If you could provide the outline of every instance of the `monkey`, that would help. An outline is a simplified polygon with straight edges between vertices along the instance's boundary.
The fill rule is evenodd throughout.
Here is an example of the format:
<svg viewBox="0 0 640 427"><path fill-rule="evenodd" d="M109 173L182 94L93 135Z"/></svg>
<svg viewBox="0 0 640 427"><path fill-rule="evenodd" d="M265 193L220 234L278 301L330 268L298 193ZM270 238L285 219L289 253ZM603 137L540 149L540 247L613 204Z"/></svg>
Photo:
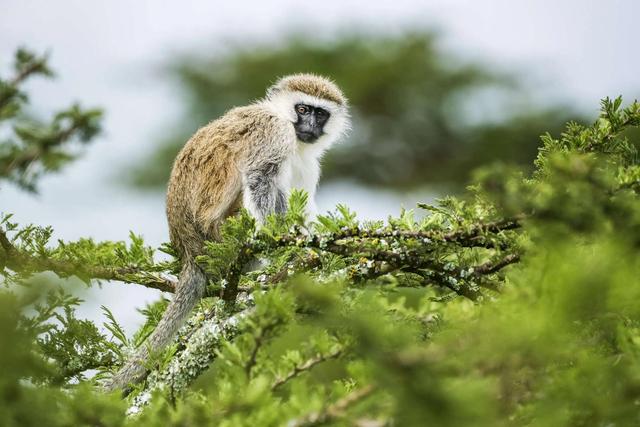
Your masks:
<svg viewBox="0 0 640 427"><path fill-rule="evenodd" d="M348 100L335 83L324 77L312 74L294 74L280 78L267 91L265 97L246 106L233 108L219 118L202 127L189 139L176 157L169 180L166 201L166 209L170 240L183 264L174 296L154 331L146 341L112 378L106 389L110 391L126 388L142 380L146 373L144 363L151 353L161 350L171 341L191 311L204 294L207 281L206 273L195 263L195 258L202 254L205 241L219 241L222 222L244 207L260 225L269 214L282 214L286 212L288 193L295 188L304 189L309 196L308 213L313 214L316 210L314 198L320 174L320 161L324 152L347 132L350 126Z"/></svg>

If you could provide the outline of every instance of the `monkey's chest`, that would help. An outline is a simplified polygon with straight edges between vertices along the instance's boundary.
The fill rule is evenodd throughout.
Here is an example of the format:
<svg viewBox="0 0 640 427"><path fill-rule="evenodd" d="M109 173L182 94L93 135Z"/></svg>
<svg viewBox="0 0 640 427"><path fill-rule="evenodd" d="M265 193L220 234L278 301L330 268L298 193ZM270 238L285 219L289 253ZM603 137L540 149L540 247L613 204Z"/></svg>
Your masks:
<svg viewBox="0 0 640 427"><path fill-rule="evenodd" d="M288 191L295 189L302 189L313 195L319 179L319 166L316 159L306 159L299 156L295 156L284 164L278 180L281 187Z"/></svg>

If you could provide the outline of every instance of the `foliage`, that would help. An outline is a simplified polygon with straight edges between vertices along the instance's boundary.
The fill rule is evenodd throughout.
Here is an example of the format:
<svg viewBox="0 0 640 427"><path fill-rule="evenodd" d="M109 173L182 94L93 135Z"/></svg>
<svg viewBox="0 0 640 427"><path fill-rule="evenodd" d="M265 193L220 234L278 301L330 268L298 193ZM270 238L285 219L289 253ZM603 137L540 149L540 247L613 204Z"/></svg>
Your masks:
<svg viewBox="0 0 640 427"><path fill-rule="evenodd" d="M49 77L54 75L47 65L47 57L37 55L25 49L19 49L16 54L14 66L15 75L10 78L0 78L0 127L10 121L11 132L6 135L0 133L0 180L4 179L30 191L36 191L36 182L43 173L58 170L77 156L70 148L71 143L75 140L86 144L100 132L101 109L84 110L77 104L55 114L50 123L44 123L28 117L23 110L28 98L21 86L30 77L39 75Z"/></svg>
<svg viewBox="0 0 640 427"><path fill-rule="evenodd" d="M0 255L1 253L0 266L4 272L4 278L7 283L18 283L37 271L54 271L61 277L76 276L88 283L91 279L106 280L118 280L128 283L134 283L167 291L173 291L175 287L174 281L159 274L163 271L175 272L179 268L177 261L167 261L159 262L154 260L154 249L144 245L142 238L131 233L129 245L125 242L95 242L91 239L84 238L74 242L58 241L56 246L52 246L50 241L53 230L49 227L41 227L30 225L20 228L17 223L11 222L12 215L0 215ZM165 245L159 249L172 255L172 249ZM13 232L10 239L6 232Z"/></svg>
<svg viewBox="0 0 640 427"><path fill-rule="evenodd" d="M528 99L527 90L517 85L513 76L495 72L480 64L464 63L443 52L435 35L427 31L387 36L357 33L330 40L315 40L305 36L290 36L280 43L256 43L216 52L209 59L200 52L175 59L168 67L169 74L176 82L186 102L187 110L163 135L167 135L149 161L142 162L134 176L134 182L141 187L165 187L171 163L179 149L198 127L221 115L232 106L242 105L264 96L265 88L272 84L275 77L295 72L313 72L332 77L348 95L352 109L354 128L347 141L330 150L323 164L323 178L347 178L365 185L399 188L444 184L465 184L473 168L493 161L514 162L528 166L536 154L538 137L544 131L559 132L564 122L577 115L566 107L537 108L519 100ZM511 113L500 120L489 119L478 113L490 110L487 99L504 99Z"/></svg>
<svg viewBox="0 0 640 427"><path fill-rule="evenodd" d="M269 426L356 425L360 426L485 425L637 425L637 403L640 398L640 258L640 168L634 142L626 138L628 129L640 126L640 105L636 101L623 109L621 98L603 100L601 116L591 127L571 122L559 138L544 135L532 175L511 167L489 167L475 173L474 184L463 198L444 197L436 206L418 205L427 215L418 220L410 210L386 221L362 222L344 205L312 222L305 216L306 194L293 191L286 216L271 216L261 228L245 211L225 222L221 241L209 242L198 261L210 277L209 290L171 347L150 362L151 375L125 398L96 389L149 334L165 305L164 301L144 309L149 320L131 340L106 308L104 328L75 317L74 309L80 302L64 282L51 280L51 271L63 277L76 274L88 281L120 280L170 291L178 260L155 262L153 250L132 234L131 242L50 242L48 228L20 227L5 217L0 227L0 258L5 287L0 293L0 359L0 424L5 425L174 425Z"/></svg>

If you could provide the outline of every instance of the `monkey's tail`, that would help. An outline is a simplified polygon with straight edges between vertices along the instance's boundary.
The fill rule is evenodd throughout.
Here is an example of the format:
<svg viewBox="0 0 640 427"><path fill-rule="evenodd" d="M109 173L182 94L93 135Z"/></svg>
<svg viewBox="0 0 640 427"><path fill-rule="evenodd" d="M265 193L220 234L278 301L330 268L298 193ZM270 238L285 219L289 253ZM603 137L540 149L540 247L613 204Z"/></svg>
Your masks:
<svg viewBox="0 0 640 427"><path fill-rule="evenodd" d="M203 271L191 260L184 264L174 296L154 331L138 350L113 377L110 383L105 387L107 391L113 391L119 389L125 390L131 384L139 383L145 377L147 370L145 363L150 355L162 349L170 342L193 308L202 297L206 286L206 277Z"/></svg>

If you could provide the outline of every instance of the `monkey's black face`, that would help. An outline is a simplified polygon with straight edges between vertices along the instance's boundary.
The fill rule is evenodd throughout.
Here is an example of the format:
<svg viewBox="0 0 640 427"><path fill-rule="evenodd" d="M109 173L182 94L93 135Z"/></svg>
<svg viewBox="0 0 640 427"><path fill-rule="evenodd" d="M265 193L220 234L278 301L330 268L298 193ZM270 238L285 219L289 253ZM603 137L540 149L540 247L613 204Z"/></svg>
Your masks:
<svg viewBox="0 0 640 427"><path fill-rule="evenodd" d="M323 129L331 114L325 109L305 104L296 104L295 109L297 116L297 122L294 123L296 134L299 140L305 143L312 143L316 142L318 138L324 134Z"/></svg>

